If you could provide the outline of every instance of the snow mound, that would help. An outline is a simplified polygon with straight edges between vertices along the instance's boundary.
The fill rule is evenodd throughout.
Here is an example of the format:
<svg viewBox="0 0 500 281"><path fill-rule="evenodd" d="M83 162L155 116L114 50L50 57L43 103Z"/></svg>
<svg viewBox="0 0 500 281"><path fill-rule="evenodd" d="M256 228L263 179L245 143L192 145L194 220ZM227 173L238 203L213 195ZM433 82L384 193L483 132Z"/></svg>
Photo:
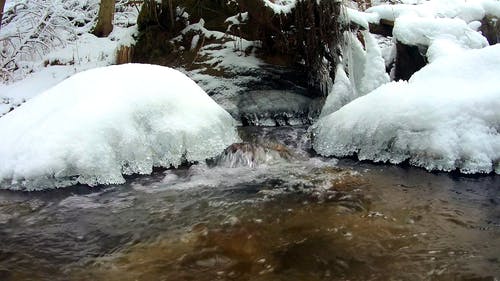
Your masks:
<svg viewBox="0 0 500 281"><path fill-rule="evenodd" d="M198 161L215 156L231 144L239 140L232 117L212 100L207 94L190 79L180 72L166 67L137 64L128 64L92 69L75 75L35 97L0 119L0 184L2 188L33 190L67 186L80 183L91 185L124 183L123 174L149 174L155 166L167 167L180 165L184 161Z"/></svg>
<svg viewBox="0 0 500 281"><path fill-rule="evenodd" d="M399 163L408 160L410 164L432 170L440 170L449 171L457 169L464 173L488 173L493 171L500 175L500 90L498 86L498 77L500 77L500 44L477 50L465 50L457 55L451 55L438 58L420 70L407 82L393 82L382 86L370 93L353 101L339 110L320 119L313 127L314 138L313 147L319 153L326 156L345 156L357 154L358 159Z"/></svg>

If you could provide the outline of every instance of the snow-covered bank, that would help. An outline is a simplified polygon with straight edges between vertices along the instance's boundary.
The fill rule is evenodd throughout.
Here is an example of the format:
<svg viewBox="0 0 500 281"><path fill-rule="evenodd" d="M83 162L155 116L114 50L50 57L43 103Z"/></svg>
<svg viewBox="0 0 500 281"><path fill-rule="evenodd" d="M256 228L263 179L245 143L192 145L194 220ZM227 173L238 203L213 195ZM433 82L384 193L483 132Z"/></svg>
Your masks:
<svg viewBox="0 0 500 281"><path fill-rule="evenodd" d="M89 185L123 183L123 174L148 174L154 166L166 167L179 165L183 161L198 161L215 156L238 138L232 117L212 100L201 88L183 74L170 68L148 65L129 64L92 69L75 75L32 99L0 119L0 183L2 188L23 189L39 189L65 186L80 183Z"/></svg>
<svg viewBox="0 0 500 281"><path fill-rule="evenodd" d="M367 95L357 99L335 112L320 119L314 127L314 149L322 155L346 156L356 154L360 160L387 161L398 164L409 159L410 164L428 169L449 171L457 169L464 173L488 173L493 171L500 175L500 90L498 80L500 76L500 44L477 50L466 50L438 58L415 74L409 81L393 82L382 86Z"/></svg>

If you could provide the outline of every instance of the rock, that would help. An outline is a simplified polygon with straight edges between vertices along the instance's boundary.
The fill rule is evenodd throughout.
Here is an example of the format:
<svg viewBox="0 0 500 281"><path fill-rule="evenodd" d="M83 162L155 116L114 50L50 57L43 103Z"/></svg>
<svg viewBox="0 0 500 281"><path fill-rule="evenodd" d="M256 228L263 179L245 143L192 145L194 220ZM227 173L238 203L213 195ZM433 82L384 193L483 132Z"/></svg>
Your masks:
<svg viewBox="0 0 500 281"><path fill-rule="evenodd" d="M236 101L238 112L232 116L237 115L241 121L243 125L266 126L304 125L311 124L314 118L316 118L319 112L315 107L314 99L308 97L284 90L259 90L249 92L243 95L238 96Z"/></svg>
<svg viewBox="0 0 500 281"><path fill-rule="evenodd" d="M214 161L217 166L222 166L231 168L240 167L254 167L263 164L278 161L287 160L293 157L292 153L286 146L276 143L261 144L243 143L234 143L224 150L224 152L219 156Z"/></svg>
<svg viewBox="0 0 500 281"><path fill-rule="evenodd" d="M370 23L369 25L369 29L370 33L385 36L392 36L392 33L394 25L394 21L384 20L386 19L381 19L379 24Z"/></svg>
<svg viewBox="0 0 500 281"><path fill-rule="evenodd" d="M482 33L487 39L490 45L494 45L500 42L500 23L498 18L490 16L486 16L481 22L481 26L480 30Z"/></svg>
<svg viewBox="0 0 500 281"><path fill-rule="evenodd" d="M395 71L394 80L408 80L412 75L423 67L427 64L425 56L421 54L426 52L424 51L420 51L421 47L417 46L406 45L398 41L396 44L396 49L397 51L395 65Z"/></svg>

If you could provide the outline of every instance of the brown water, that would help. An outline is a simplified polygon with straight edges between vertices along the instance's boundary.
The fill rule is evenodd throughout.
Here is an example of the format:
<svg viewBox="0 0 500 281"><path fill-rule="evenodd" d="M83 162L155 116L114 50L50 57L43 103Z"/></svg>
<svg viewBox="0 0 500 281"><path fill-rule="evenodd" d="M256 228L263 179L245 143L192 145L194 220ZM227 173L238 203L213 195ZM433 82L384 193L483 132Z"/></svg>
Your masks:
<svg viewBox="0 0 500 281"><path fill-rule="evenodd" d="M304 129L245 129L245 137L254 141L258 138L287 145L297 156L291 160L273 159L256 167L227 168L216 166L198 165L129 179L126 185L98 188L78 187L35 193L0 192L0 281L18 280L500 280L500 180L498 176L468 177L444 173L429 173L419 169L386 165L377 165L349 160L338 161L310 156L303 150L309 147L302 137Z"/></svg>

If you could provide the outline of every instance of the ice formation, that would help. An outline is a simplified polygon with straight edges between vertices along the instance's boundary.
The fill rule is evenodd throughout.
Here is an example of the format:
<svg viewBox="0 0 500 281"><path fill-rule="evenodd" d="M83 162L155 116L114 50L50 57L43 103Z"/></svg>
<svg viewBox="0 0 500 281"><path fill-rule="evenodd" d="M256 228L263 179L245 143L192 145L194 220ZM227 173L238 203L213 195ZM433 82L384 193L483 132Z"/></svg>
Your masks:
<svg viewBox="0 0 500 281"><path fill-rule="evenodd" d="M79 183L91 185L124 183L123 174L148 174L156 166L177 166L184 161L198 161L215 156L231 144L239 140L232 117L212 100L196 83L178 71L166 67L136 64L129 64L98 68L79 73L35 97L0 119L0 186L4 188L32 190L66 186Z"/></svg>
<svg viewBox="0 0 500 281"><path fill-rule="evenodd" d="M351 102L337 111L320 119L313 127L314 138L313 147L319 153L326 156L340 156L357 155L360 160L386 161L398 163L408 160L410 164L428 169L449 171L457 169L464 173L500 173L500 91L498 85L500 74L500 44L476 50L463 50L457 53L439 57L413 75L409 81L393 82L383 85L372 92Z"/></svg>
<svg viewBox="0 0 500 281"><path fill-rule="evenodd" d="M349 32L345 32L346 43L343 52L345 54L343 64L337 66L334 84L328 96L321 113L321 117L327 115L337 110L353 100L370 92L380 86L390 81L389 76L386 72L385 63L378 45L372 34L366 31L362 31L366 50L356 36Z"/></svg>
<svg viewBox="0 0 500 281"><path fill-rule="evenodd" d="M270 90L259 90L248 92L238 98L238 108L237 113L230 111L234 115L238 114L243 124L247 125L270 126L279 126L292 125L309 124L314 115L314 107L313 99L290 91Z"/></svg>
<svg viewBox="0 0 500 281"><path fill-rule="evenodd" d="M336 111L342 107L350 102L357 97L354 93L354 90L342 64L338 64L336 69L335 80L332 88L329 94L321 111L320 117L326 116Z"/></svg>

